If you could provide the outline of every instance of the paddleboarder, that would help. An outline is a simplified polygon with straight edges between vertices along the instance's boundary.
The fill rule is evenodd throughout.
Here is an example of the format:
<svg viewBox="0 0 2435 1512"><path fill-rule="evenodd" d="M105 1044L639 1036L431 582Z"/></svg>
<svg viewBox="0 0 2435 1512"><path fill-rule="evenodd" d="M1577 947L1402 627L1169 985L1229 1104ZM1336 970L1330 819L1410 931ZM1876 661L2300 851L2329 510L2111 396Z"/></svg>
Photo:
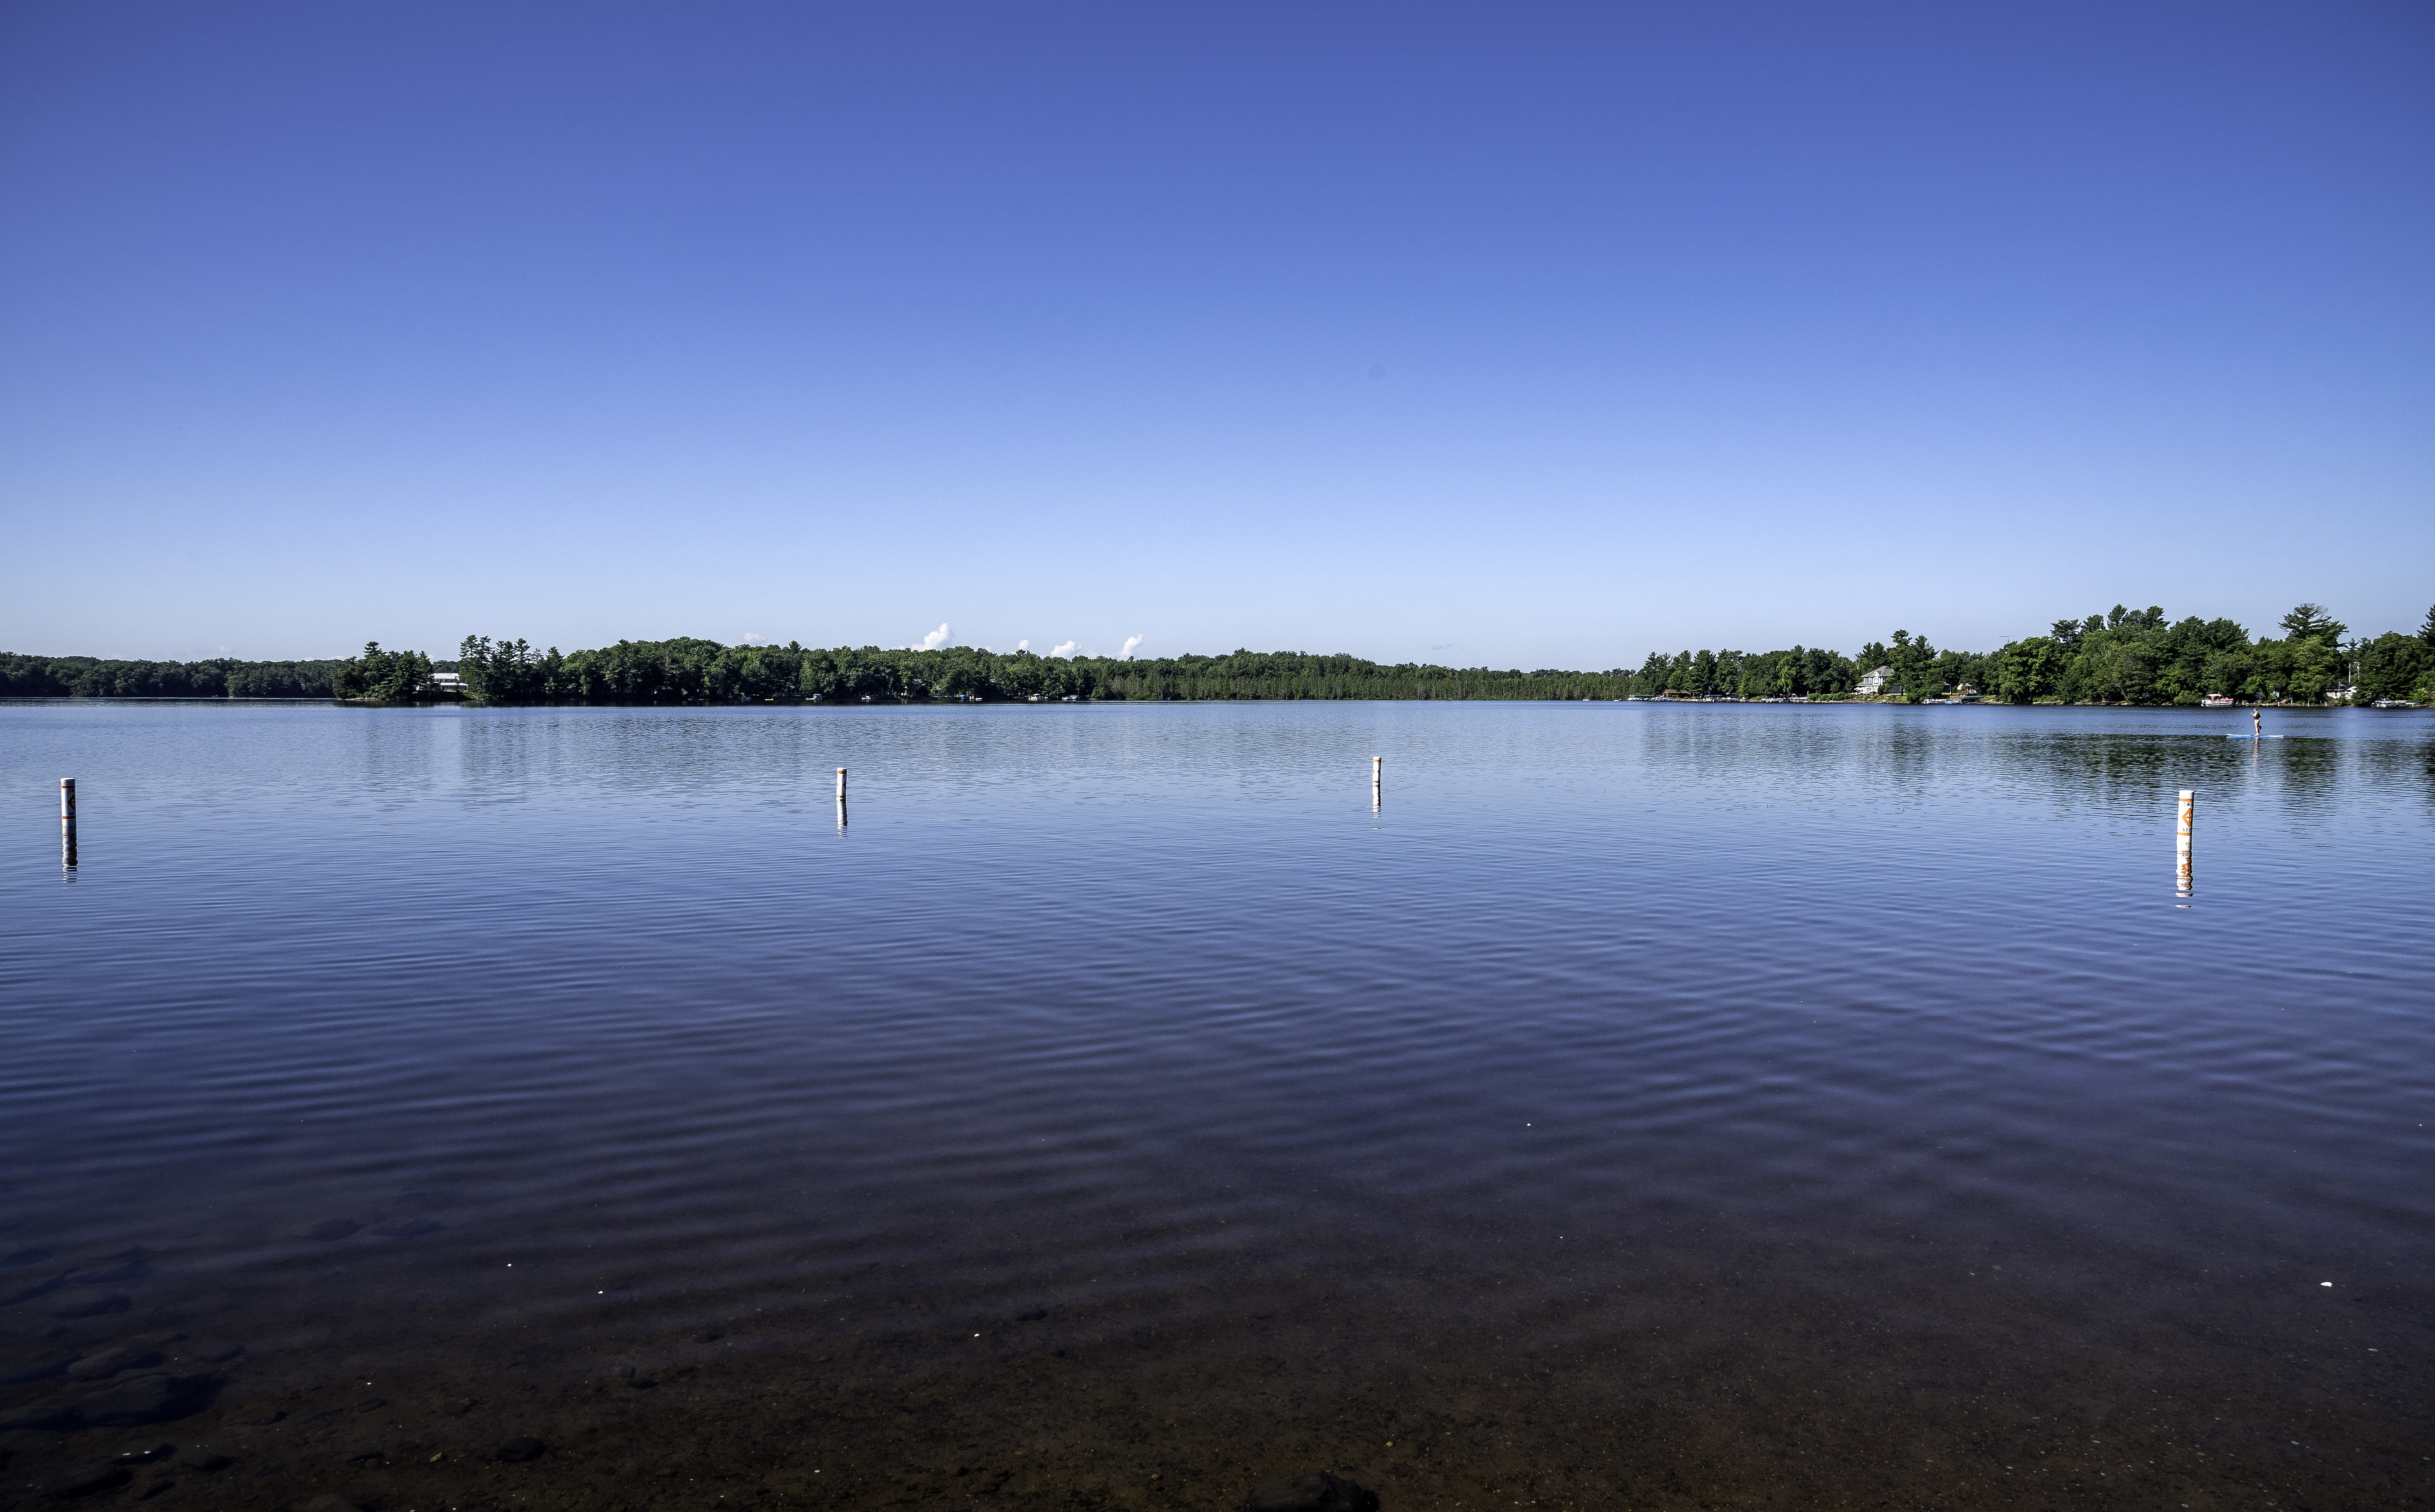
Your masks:
<svg viewBox="0 0 2435 1512"><path fill-rule="evenodd" d="M2262 738L2262 716L2258 706L2253 705L2253 738Z"/></svg>

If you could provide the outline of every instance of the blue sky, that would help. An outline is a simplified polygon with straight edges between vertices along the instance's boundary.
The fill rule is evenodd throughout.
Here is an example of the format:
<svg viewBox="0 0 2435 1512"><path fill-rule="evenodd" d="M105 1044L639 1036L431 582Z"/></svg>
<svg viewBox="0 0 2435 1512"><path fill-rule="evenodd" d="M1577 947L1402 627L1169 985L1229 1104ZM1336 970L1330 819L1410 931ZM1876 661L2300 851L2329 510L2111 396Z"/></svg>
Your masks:
<svg viewBox="0 0 2435 1512"><path fill-rule="evenodd" d="M2435 593L2435 11L2410 5L1895 7L14 5L0 20L0 649L164 657L337 655L370 638L442 653L469 631L573 646L674 634L904 645L945 624L951 643L1166 654L1247 645L1527 667L1633 665L1651 648L1859 644L1900 627L1978 649L2118 602L2240 618L2255 632L2305 597L2363 629L2414 628Z"/></svg>

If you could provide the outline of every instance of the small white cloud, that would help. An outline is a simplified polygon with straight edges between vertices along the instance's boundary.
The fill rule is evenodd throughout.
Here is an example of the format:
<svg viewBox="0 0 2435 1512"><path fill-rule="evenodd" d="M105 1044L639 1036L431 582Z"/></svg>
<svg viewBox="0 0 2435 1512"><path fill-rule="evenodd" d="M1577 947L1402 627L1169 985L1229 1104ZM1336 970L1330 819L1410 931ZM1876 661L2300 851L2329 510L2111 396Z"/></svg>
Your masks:
<svg viewBox="0 0 2435 1512"><path fill-rule="evenodd" d="M1017 651L1028 651L1029 644L1028 638L1018 641Z"/></svg>
<svg viewBox="0 0 2435 1512"><path fill-rule="evenodd" d="M1048 654L1053 657L1071 657L1078 644L1076 641L1069 640L1055 646Z"/></svg>
<svg viewBox="0 0 2435 1512"><path fill-rule="evenodd" d="M1138 634L1129 637L1124 643L1120 656L1126 659L1130 659L1136 647L1143 644L1144 636Z"/></svg>
<svg viewBox="0 0 2435 1512"><path fill-rule="evenodd" d="M924 635L917 648L927 650L935 650L949 638L949 626L943 622L937 629Z"/></svg>

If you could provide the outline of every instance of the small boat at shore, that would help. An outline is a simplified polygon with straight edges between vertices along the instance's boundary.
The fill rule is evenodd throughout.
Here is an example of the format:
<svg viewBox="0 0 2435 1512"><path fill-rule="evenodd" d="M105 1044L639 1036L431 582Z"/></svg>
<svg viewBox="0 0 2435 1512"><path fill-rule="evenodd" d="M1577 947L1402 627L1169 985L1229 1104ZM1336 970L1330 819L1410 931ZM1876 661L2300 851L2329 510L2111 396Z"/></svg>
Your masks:
<svg viewBox="0 0 2435 1512"><path fill-rule="evenodd" d="M2201 708L2222 709L2236 707L2236 700L2227 695L2216 694L2203 696L2201 700Z"/></svg>

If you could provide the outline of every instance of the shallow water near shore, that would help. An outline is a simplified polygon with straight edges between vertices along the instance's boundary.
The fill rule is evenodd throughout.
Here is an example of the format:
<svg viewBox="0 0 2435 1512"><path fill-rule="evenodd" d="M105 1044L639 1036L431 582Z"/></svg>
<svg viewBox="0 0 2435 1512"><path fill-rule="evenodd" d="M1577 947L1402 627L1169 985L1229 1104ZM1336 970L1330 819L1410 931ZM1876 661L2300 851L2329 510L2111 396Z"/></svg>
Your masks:
<svg viewBox="0 0 2435 1512"><path fill-rule="evenodd" d="M2411 1507L2434 1501L2435 715L2273 711L2269 743L2225 741L2233 715L2076 709L1437 704L490 711L243 704L0 704L0 1504L90 1482L93 1503L273 1508L328 1494L362 1508L836 1505L1228 1507L1271 1476L1328 1469L1410 1507ZM2196 790L2195 888L2176 887L2173 799ZM60 868L55 782L79 779L78 865Z"/></svg>

